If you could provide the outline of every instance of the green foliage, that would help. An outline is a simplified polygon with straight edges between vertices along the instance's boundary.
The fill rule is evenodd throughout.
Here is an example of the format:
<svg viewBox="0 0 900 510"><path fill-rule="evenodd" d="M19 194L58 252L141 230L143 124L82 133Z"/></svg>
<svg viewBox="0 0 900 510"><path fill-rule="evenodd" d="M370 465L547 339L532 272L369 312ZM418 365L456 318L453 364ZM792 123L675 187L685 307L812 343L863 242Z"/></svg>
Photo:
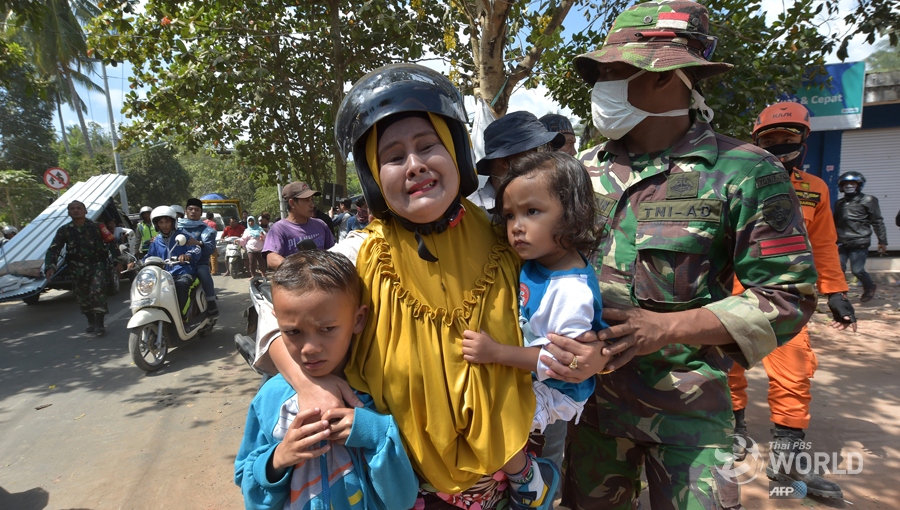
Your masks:
<svg viewBox="0 0 900 510"><path fill-rule="evenodd" d="M137 210L144 205L154 207L162 205L183 204L191 197L191 176L176 158L176 150L166 146L155 146L131 155L125 154L123 159L128 177L126 188L130 209Z"/></svg>
<svg viewBox="0 0 900 510"><path fill-rule="evenodd" d="M45 209L56 197L57 193L44 185L42 181L27 170L1 170L0 175L0 222L20 228L28 223Z"/></svg>
<svg viewBox="0 0 900 510"><path fill-rule="evenodd" d="M254 194L252 204L245 209L250 211L250 213L258 217L263 212L269 212L273 220L280 215L280 208L277 190L276 186L265 186L257 188Z"/></svg>
<svg viewBox="0 0 900 510"><path fill-rule="evenodd" d="M900 48L891 47L889 41L883 41L875 46L875 51L865 59L868 72L883 72L900 71Z"/></svg>
<svg viewBox="0 0 900 510"><path fill-rule="evenodd" d="M0 86L0 168L29 170L35 177L41 178L46 170L57 165L57 155L53 145L55 141L55 133L52 125L53 115L51 104L36 94L29 93L32 83L33 70L27 65L12 67L6 75L4 85Z"/></svg>
<svg viewBox="0 0 900 510"><path fill-rule="evenodd" d="M123 143L132 145L167 138L190 152L231 147L264 182L272 183L276 170L320 187L328 164L337 156L332 127L347 82L355 81L366 72L390 62L418 59L427 48L437 20L407 9L404 1L390 0L363 3L333 0L326 2L252 2L225 0L214 3L196 0L149 0L140 14L130 15L113 3L92 23L90 45L105 59L128 60L135 69L123 110L132 123L123 130ZM136 91L147 86L146 96Z"/></svg>
<svg viewBox="0 0 900 510"><path fill-rule="evenodd" d="M255 194L259 184L259 179L253 178L254 169L248 166L233 155L222 155L201 152L193 154L183 153L178 155L177 159L192 178L189 196L198 197L211 193L219 193L234 199L240 199L244 209L252 206Z"/></svg>

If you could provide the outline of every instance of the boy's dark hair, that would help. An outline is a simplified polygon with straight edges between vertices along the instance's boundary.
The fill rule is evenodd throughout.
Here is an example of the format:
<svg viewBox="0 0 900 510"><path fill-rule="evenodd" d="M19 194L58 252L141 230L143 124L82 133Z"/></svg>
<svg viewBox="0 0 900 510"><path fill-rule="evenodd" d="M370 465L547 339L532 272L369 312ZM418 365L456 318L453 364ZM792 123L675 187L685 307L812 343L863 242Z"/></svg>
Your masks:
<svg viewBox="0 0 900 510"><path fill-rule="evenodd" d="M554 236L558 245L564 248L574 248L588 257L597 249L601 238L596 222L596 196L587 170L580 162L570 155L560 152L531 153L515 160L501 182L496 194L494 213L494 223L506 227L506 217L502 214L504 192L509 184L518 177L532 176L540 179L551 194L557 198L562 206L562 217ZM507 237L504 229L502 236Z"/></svg>
<svg viewBox="0 0 900 510"><path fill-rule="evenodd" d="M301 293L316 290L328 292L344 292L353 298L358 305L361 299L361 287L358 274L354 265L345 255L329 251L315 250L304 250L291 255L284 260L272 276L272 288L278 287L291 292Z"/></svg>
<svg viewBox="0 0 900 510"><path fill-rule="evenodd" d="M345 209L350 210L352 206L352 200L349 198L345 198L341 200L341 204Z"/></svg>
<svg viewBox="0 0 900 510"><path fill-rule="evenodd" d="M210 212L209 211L206 215L207 220L214 220L214 213Z"/></svg>
<svg viewBox="0 0 900 510"><path fill-rule="evenodd" d="M361 197L356 200L355 204L357 208L362 207L366 207L367 203L364 197Z"/></svg>

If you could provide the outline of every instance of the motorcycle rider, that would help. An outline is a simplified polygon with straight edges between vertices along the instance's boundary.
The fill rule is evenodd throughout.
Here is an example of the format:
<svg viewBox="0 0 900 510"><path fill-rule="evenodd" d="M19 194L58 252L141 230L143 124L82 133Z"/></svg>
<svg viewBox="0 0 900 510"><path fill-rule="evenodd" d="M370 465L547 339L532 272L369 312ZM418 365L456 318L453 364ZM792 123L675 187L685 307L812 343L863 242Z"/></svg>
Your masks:
<svg viewBox="0 0 900 510"><path fill-rule="evenodd" d="M3 228L2 232L3 236L0 240L0 246L2 246L14 237L18 232L17 228L13 226L9 225Z"/></svg>
<svg viewBox="0 0 900 510"><path fill-rule="evenodd" d="M178 219L180 220L184 218L185 216L185 210L179 205L171 205L170 207L175 211Z"/></svg>
<svg viewBox="0 0 900 510"><path fill-rule="evenodd" d="M754 143L779 158L785 169L785 175L777 174L768 180L791 182L800 202L818 274L817 285L819 293L829 296L828 302L834 319L832 326L838 329L857 328L854 310L846 295L848 289L838 254L837 241L828 187L823 180L801 170L803 144L810 131L809 112L804 106L790 101L767 106L758 116L752 134ZM809 469L800 453L810 420L811 378L817 367L816 356L810 346L809 334L805 325L798 335L763 358L763 364L769 379L769 404L774 437L773 462L767 469L768 477L784 481L804 481L810 494L823 497L842 497L841 487ZM733 452L737 460L744 460L748 443L745 411L748 403L745 370L735 363L728 375L735 420ZM734 294L741 294L745 289L735 280Z"/></svg>
<svg viewBox="0 0 900 510"><path fill-rule="evenodd" d="M177 235L182 234L190 240L192 236L184 230L176 228L177 220L177 214L171 207L161 206L154 209L151 213L151 219L154 227L159 233L150 246L144 261L151 257L159 257L167 262L167 268L174 280L179 305L184 316L190 305L189 298L191 289L199 282L197 278L197 265L201 257L201 247L187 244L181 246L177 244L176 239ZM179 264L171 264L167 261L174 257L178 258Z"/></svg>
<svg viewBox="0 0 900 510"><path fill-rule="evenodd" d="M112 235L103 224L94 222L86 218L87 210L82 202L75 200L68 204L68 214L72 221L58 229L52 242L46 253L44 267L47 280L51 280L58 269L57 264L62 248L66 249L66 261L73 276L73 290L81 310L88 320L87 333L96 332L97 337L105 334L104 316L108 313L107 294L108 275L107 270L107 261L112 258L116 263L115 270L121 272L123 260ZM131 269L132 263L127 266Z"/></svg>
<svg viewBox="0 0 900 510"><path fill-rule="evenodd" d="M141 222L137 226L141 240L141 254L145 256L150 244L157 235L158 233L154 228L151 218L152 207L145 206L140 209Z"/></svg>
<svg viewBox="0 0 900 510"><path fill-rule="evenodd" d="M216 301L216 295L210 266L211 258L216 252L217 231L201 219L203 211L203 202L196 198L189 198L186 203L186 218L179 219L177 223L178 228L185 231L190 236L186 246L199 246L201 250L201 256L197 266L197 272L207 300L207 310L210 317L218 316L219 312Z"/></svg>
<svg viewBox="0 0 900 510"><path fill-rule="evenodd" d="M869 301L874 297L877 287L865 269L867 256L873 230L878 240L878 252L882 255L886 254L888 244L883 219L877 197L861 193L866 181L864 175L856 171L844 172L839 178L838 186L844 196L836 202L834 214L842 270L846 270L846 266L849 258L851 270L863 286L864 290L860 299L861 303Z"/></svg>

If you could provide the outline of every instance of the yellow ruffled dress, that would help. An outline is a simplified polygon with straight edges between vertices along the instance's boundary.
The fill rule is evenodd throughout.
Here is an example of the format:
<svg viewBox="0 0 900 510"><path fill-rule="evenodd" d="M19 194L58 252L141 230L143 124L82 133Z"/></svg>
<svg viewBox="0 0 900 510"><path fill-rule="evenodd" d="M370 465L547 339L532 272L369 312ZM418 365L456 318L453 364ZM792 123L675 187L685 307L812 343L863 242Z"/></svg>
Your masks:
<svg viewBox="0 0 900 510"><path fill-rule="evenodd" d="M371 307L365 329L355 340L345 373L351 386L372 396L379 412L391 414L396 420L413 467L430 484L443 493L454 494L472 487L482 476L494 474L527 442L535 409L530 373L496 364L486 365L471 364L462 359L463 330L484 331L501 344L523 345L518 324L518 278L522 260L499 238L482 210L463 199L466 212L459 224L443 233L424 236L429 251L440 259L434 263L420 259L414 234L391 220L376 220L365 229L369 235L358 253L357 268L363 283L363 302Z"/></svg>

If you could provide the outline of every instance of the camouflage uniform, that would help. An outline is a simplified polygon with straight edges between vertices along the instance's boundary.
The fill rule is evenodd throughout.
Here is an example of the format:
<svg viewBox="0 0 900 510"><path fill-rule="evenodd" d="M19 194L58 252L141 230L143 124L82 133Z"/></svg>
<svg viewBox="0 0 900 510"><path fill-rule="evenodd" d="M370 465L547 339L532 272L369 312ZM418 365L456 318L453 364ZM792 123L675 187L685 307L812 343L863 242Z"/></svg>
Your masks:
<svg viewBox="0 0 900 510"><path fill-rule="evenodd" d="M66 247L66 263L73 276L73 291L79 304L82 314L108 314L107 297L107 262L111 257L117 262L123 262L114 242L108 243L103 240L101 229L106 230L106 227L86 219L84 225L78 226L70 223L58 229L45 257L45 270L58 270L57 265L62 248Z"/></svg>
<svg viewBox="0 0 900 510"><path fill-rule="evenodd" d="M623 309L637 307L662 313L704 308L715 314L736 343L720 346L671 344L654 353L637 357L611 374L598 375L594 401L584 409L580 425L569 424L563 506L574 509L631 509L640 492L641 469L646 462L652 508L740 508L739 486L731 475L733 417L726 375L734 362L748 368L798 333L814 311L816 274L800 206L786 173L774 157L759 148L715 133L707 122L694 117L689 131L669 149L652 155L630 155L623 141L613 140L578 155L590 172L598 200L604 238L594 263L605 307ZM623 62L651 72L692 67L695 78L710 76L728 70L729 64L709 62L708 15L701 4L679 0L639 4L623 12L617 19L602 50L577 57L574 67L589 85L598 80L597 62ZM735 274L747 289L743 294L731 296ZM695 90L693 107L706 107Z"/></svg>

